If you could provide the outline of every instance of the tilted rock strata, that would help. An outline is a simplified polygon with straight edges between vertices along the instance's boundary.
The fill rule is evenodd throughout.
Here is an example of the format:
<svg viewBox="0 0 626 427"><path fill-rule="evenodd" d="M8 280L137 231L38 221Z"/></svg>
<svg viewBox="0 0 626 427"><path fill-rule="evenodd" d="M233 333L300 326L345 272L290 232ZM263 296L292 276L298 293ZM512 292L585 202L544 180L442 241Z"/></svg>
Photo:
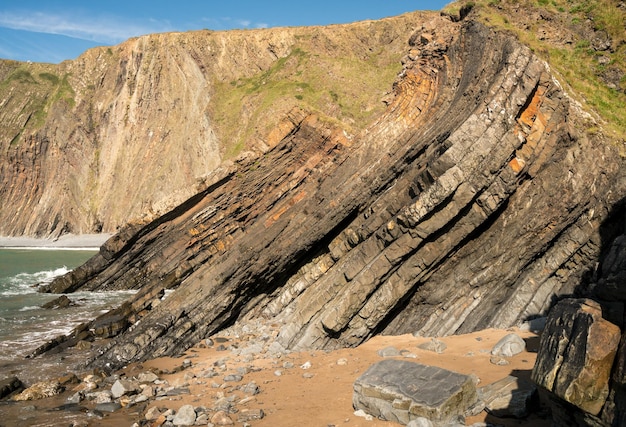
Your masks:
<svg viewBox="0 0 626 427"><path fill-rule="evenodd" d="M608 190L617 178L619 158L598 139L589 139L574 128L581 114L550 75L547 66L516 41L473 22L455 23L442 18L424 25L409 40L408 53L386 113L357 138L347 142L338 131L311 115L303 117L292 133L260 158L245 160L203 192L169 214L105 246L99 257L72 273L77 278L52 283L51 290L141 288L144 295L166 287L175 291L153 308L144 305L138 322L117 337L92 363L120 365L127 362L176 353L239 319L266 317L284 325L277 340L287 348L330 348L355 345L380 332L443 335L489 327L506 327L547 310L552 296L571 291L598 254L598 228L613 200Z"/></svg>

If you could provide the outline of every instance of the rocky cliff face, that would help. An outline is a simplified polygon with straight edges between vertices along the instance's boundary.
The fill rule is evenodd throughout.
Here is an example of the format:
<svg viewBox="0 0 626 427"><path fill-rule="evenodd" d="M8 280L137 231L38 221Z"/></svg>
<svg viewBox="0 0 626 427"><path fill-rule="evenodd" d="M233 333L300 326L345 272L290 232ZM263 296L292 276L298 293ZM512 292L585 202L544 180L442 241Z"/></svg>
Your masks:
<svg viewBox="0 0 626 427"><path fill-rule="evenodd" d="M600 225L625 191L619 155L599 135L582 132L582 123L592 120L566 94L545 64L512 37L496 32L469 19L457 23L447 17L431 15L417 22L405 42L404 66L386 100L388 107L362 132L349 139L342 123L302 109L289 110L286 136L259 156L241 156L233 164L224 164L205 179L205 189L165 215L143 226L129 226L108 241L91 261L50 285L48 291L141 289L135 298L122 308L80 328L73 336L116 336L91 362L95 365L117 366L150 357L174 354L236 321L261 318L282 326L278 341L286 348L330 348L355 345L378 333L454 334L489 327L506 327L545 313L560 294L583 294L601 251ZM165 298L160 298L167 289L174 291Z"/></svg>
<svg viewBox="0 0 626 427"><path fill-rule="evenodd" d="M325 28L293 28L252 31L170 33L151 35L129 40L118 47L91 49L76 60L53 65L0 61L0 235L58 236L65 233L112 232L128 222L145 223L172 208L202 189L202 179L222 162L245 150L266 151L293 129L288 112L294 109L316 110L320 116L342 124L347 133L355 133L384 109L382 99L400 68L399 60L409 35L423 18L419 12L394 19Z"/></svg>

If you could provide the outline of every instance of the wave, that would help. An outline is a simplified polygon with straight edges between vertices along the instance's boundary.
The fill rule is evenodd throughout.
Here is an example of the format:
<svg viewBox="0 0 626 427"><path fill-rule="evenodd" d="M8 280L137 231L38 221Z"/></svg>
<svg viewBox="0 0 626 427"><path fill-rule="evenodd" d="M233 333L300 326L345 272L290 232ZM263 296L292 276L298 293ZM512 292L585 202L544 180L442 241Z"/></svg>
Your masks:
<svg viewBox="0 0 626 427"><path fill-rule="evenodd" d="M22 295L36 292L39 285L50 283L55 278L63 275L72 270L64 266L51 270L45 270L33 273L21 273L3 280L5 282L4 289L0 289L0 296Z"/></svg>

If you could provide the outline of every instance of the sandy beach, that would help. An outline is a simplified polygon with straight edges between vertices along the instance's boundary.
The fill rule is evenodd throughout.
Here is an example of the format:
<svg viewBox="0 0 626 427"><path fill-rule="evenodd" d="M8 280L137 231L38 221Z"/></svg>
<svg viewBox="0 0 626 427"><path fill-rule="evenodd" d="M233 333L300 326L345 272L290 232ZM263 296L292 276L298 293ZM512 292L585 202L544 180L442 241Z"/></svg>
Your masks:
<svg viewBox="0 0 626 427"><path fill-rule="evenodd" d="M98 249L112 234L80 234L82 235L67 234L55 239L45 239L29 237L16 237L0 236L0 248L8 249L13 248L64 249Z"/></svg>
<svg viewBox="0 0 626 427"><path fill-rule="evenodd" d="M469 334L440 338L447 347L440 353L423 349L419 345L428 342L430 338L409 335L395 336L378 336L357 347L328 351L306 351L292 352L276 357L266 353L244 356L238 350L249 344L247 337L218 334L212 338L213 344L200 343L175 358L159 358L131 365L113 374L113 378L136 378L147 371L157 373L161 387L187 390L183 393L128 406L114 412L88 416L68 411L67 399L84 385L80 384L56 397L30 402L14 402L2 408L7 418L16 421L28 421L37 425L58 425L45 420L53 413L57 422L71 423L86 420L88 426L161 425L150 422L146 423L145 414L153 407L158 407L160 412L168 410L178 411L183 405L213 409L217 402L227 400L235 402L237 410L230 414L234 426L267 427L319 426L348 427L398 427L397 423L376 419L369 419L356 415L352 404L353 382L373 364L383 359L378 350L393 346L404 354L395 358L448 369L463 374L474 375L479 379L478 387L492 383L509 375L528 380L535 361L539 337L531 331L489 329ZM466 418L466 425L481 423L503 426L533 426L548 427L552 423L545 408L525 419L497 418L484 411L475 416ZM513 331L526 341L526 350L508 359L507 365L496 365L490 362L490 350L503 337ZM237 421L241 413L263 410L264 418L247 422ZM259 394L251 395L244 393L245 385L250 383L258 384ZM239 381L229 382L226 377L235 373L243 374ZM90 408L95 404L85 400L78 407ZM100 389L109 389L112 384L101 384ZM26 410L34 404L37 410Z"/></svg>

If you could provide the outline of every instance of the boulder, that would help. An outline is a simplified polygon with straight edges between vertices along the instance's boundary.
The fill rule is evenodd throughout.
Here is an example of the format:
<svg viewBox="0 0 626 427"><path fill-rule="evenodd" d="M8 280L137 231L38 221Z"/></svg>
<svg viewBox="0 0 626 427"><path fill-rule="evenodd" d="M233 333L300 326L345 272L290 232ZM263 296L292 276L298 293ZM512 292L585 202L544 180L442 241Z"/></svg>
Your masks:
<svg viewBox="0 0 626 427"><path fill-rule="evenodd" d="M602 318L602 310L597 302L587 299L566 299L558 303L550 312L544 332L541 337L538 354L532 373L533 381L556 396L592 415L598 415L609 394L609 377L620 339L621 332L618 327Z"/></svg>
<svg viewBox="0 0 626 427"><path fill-rule="evenodd" d="M498 341L494 346L491 352L492 355L496 356L507 357L511 357L524 351L526 347L525 341L517 334L512 333L505 336Z"/></svg>
<svg viewBox="0 0 626 427"><path fill-rule="evenodd" d="M47 309L53 309L66 308L75 305L66 295L62 295L42 305L42 308Z"/></svg>
<svg viewBox="0 0 626 427"><path fill-rule="evenodd" d="M477 395L475 385L471 377L440 368L402 360L386 359L373 365L354 382L353 406L379 418L404 424L419 417L427 418L435 425L441 425L464 418L465 411L477 401Z"/></svg>

